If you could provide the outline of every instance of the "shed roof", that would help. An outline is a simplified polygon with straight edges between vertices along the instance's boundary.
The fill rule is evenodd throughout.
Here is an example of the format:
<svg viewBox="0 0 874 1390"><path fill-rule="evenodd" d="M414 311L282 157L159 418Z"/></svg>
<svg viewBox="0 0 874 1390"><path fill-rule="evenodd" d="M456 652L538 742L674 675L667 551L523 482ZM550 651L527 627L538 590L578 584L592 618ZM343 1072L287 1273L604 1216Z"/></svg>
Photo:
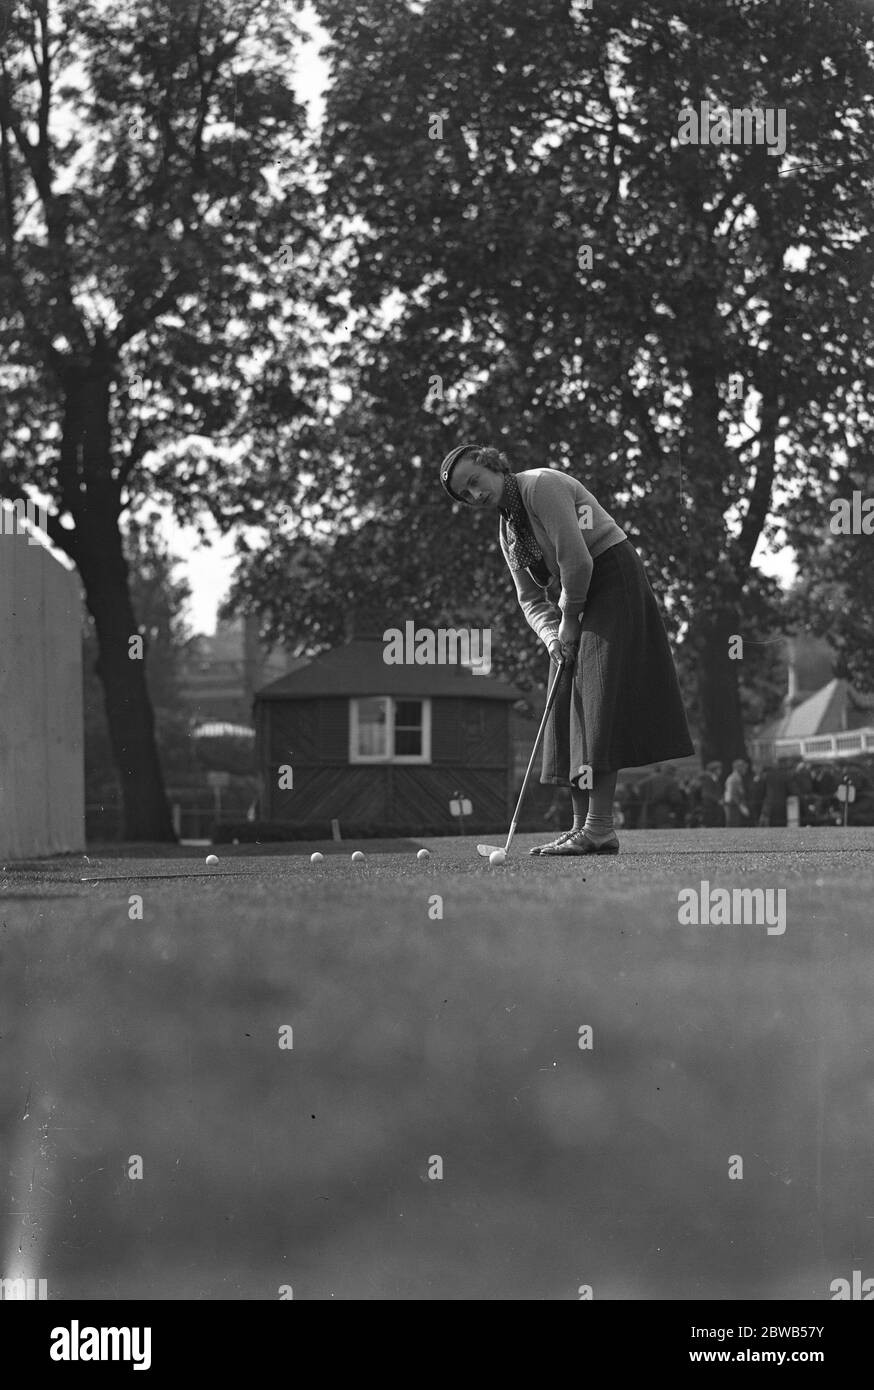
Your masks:
<svg viewBox="0 0 874 1390"><path fill-rule="evenodd" d="M858 700L844 679L835 678L805 699L789 712L764 727L758 738L804 738L823 734L841 732L847 727L846 712L848 705L857 704Z"/></svg>
<svg viewBox="0 0 874 1390"><path fill-rule="evenodd" d="M314 658L297 662L282 676L257 690L255 700L279 700L304 698L385 695L420 697L461 697L503 701L515 701L525 697L525 692L513 685L494 676L473 674L467 667L455 664L437 665L391 665L384 662L382 641L356 639Z"/></svg>

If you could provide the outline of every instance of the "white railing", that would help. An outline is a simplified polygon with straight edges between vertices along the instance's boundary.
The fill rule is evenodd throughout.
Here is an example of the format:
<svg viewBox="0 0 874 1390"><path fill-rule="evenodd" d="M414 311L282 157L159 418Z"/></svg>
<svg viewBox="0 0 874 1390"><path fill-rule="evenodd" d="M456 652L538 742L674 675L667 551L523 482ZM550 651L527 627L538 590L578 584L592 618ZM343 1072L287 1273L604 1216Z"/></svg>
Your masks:
<svg viewBox="0 0 874 1390"><path fill-rule="evenodd" d="M793 757L810 761L839 759L874 752L874 726L850 731L799 738L779 738L767 740L751 740L754 757L760 759L775 757L781 759Z"/></svg>

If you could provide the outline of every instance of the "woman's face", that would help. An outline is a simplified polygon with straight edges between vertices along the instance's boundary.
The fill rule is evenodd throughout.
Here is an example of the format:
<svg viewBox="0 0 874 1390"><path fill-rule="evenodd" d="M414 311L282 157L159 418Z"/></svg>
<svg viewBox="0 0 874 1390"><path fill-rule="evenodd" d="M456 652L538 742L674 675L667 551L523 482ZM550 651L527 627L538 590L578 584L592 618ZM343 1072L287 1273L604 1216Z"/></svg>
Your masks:
<svg viewBox="0 0 874 1390"><path fill-rule="evenodd" d="M452 474L451 486L453 490L462 501L471 506L479 508L497 508L501 504L504 493L504 475L496 473L476 463L472 457L462 456Z"/></svg>

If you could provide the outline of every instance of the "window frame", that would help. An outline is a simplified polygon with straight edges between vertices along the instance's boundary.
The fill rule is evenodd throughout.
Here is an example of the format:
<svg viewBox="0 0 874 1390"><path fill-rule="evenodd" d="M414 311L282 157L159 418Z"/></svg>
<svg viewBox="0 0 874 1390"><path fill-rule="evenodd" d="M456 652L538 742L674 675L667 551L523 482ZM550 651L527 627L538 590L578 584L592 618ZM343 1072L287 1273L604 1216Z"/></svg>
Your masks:
<svg viewBox="0 0 874 1390"><path fill-rule="evenodd" d="M371 695L359 697L349 697L349 735L348 756L350 765L382 765L393 764L424 765L432 763L432 703L430 697L406 696L398 698L388 695ZM360 702L373 699L387 701L387 750L385 754L372 755L362 754L357 751L358 737L360 728L359 711ZM396 711L398 703L418 703L421 707L422 716L421 720L422 754L395 754L395 733Z"/></svg>

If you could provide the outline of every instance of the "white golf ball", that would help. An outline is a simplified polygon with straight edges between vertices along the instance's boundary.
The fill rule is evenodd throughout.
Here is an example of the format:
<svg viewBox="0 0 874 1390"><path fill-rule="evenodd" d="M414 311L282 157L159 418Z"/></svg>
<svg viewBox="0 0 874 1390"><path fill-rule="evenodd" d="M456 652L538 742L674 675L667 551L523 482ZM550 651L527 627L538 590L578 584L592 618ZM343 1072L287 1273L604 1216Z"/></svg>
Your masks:
<svg viewBox="0 0 874 1390"><path fill-rule="evenodd" d="M492 866L502 864L506 861L506 851L502 849L495 849L489 856L489 861Z"/></svg>
<svg viewBox="0 0 874 1390"><path fill-rule="evenodd" d="M311 863L315 864L323 861L324 857L322 853L318 852L314 852L310 857Z"/></svg>
<svg viewBox="0 0 874 1390"><path fill-rule="evenodd" d="M218 856L211 854L207 856L205 861L206 865L212 867L218 865L219 861Z"/></svg>
<svg viewBox="0 0 874 1390"><path fill-rule="evenodd" d="M430 857L430 852L425 848L421 848L417 853L417 859L421 861L426 859Z"/></svg>
<svg viewBox="0 0 874 1390"><path fill-rule="evenodd" d="M351 862L362 862L365 860L365 856L363 852L359 851L354 851L351 856Z"/></svg>

